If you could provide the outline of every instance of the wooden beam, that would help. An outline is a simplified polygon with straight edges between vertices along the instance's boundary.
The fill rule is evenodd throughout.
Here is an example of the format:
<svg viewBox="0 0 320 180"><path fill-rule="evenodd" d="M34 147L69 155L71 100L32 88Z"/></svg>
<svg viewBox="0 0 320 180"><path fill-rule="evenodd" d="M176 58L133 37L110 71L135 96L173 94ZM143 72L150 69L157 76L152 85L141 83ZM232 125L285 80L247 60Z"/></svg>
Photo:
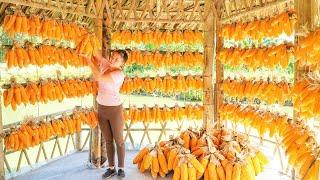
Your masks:
<svg viewBox="0 0 320 180"><path fill-rule="evenodd" d="M203 74L203 89L204 93L203 104L204 111L203 118L203 127L207 129L207 131L209 131L213 128L214 122L214 103L213 92L214 94L213 87L213 63L214 53L213 49L215 48L214 45L214 20L215 18L212 10L211 12L206 20L204 24L204 54L205 64ZM213 6L213 1L209 0L205 0L205 9L211 9Z"/></svg>
<svg viewBox="0 0 320 180"><path fill-rule="evenodd" d="M131 18L127 19L115 18L112 20L115 22L119 22L134 23L132 22L136 23L140 22L149 23L195 23L202 24L205 22L198 20L199 21L195 20L191 21L187 20L177 20L161 19L153 18L137 19Z"/></svg>
<svg viewBox="0 0 320 180"><path fill-rule="evenodd" d="M232 16L226 17L221 19L221 23L224 24L235 20L240 18L247 17L251 14L259 12L261 12L267 8L273 8L278 9L279 7L279 6L294 2L292 1L294 0L279 0L272 2L263 4L263 6L261 6L247 10L248 11L238 12L237 13L230 15ZM231 13L230 10L225 10L230 13Z"/></svg>
<svg viewBox="0 0 320 180"><path fill-rule="evenodd" d="M40 3L24 1L20 0L0 0L0 2L13 4L22 6L26 6L36 8L58 12L60 12L63 14L67 14L65 13L71 14L75 14L80 16L84 16L92 18L98 18L100 17L94 14L87 13L84 11L76 11L67 9L63 9L53 5L49 6L44 3ZM59 3L54 3L57 4Z"/></svg>
<svg viewBox="0 0 320 180"><path fill-rule="evenodd" d="M109 0L107 0L105 5L106 11L106 16L107 14L106 19L106 21L110 21L109 25L110 23L111 25L112 19L111 10L110 9Z"/></svg>

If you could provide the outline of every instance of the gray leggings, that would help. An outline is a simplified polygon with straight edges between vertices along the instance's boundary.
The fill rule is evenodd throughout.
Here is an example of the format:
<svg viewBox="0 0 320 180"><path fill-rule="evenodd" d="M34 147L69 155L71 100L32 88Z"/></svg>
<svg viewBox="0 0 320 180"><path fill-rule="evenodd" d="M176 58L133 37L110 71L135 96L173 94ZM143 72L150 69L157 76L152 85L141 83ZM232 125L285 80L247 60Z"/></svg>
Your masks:
<svg viewBox="0 0 320 180"><path fill-rule="evenodd" d="M122 105L116 106L104 106L99 104L98 107L98 113L99 125L103 136L106 142L107 157L108 159L109 166L115 166L115 161L114 163L115 155L115 150L114 141L115 141L117 148L118 163L118 167L124 167L125 152L125 148L123 136L124 121L123 114L123 110Z"/></svg>

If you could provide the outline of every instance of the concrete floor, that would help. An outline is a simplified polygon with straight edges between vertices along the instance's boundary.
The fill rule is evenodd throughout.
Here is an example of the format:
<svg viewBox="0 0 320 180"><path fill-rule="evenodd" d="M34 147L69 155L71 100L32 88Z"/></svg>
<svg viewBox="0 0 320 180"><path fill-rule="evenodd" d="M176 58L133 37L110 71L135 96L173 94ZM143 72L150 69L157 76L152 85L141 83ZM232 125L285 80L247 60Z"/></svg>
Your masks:
<svg viewBox="0 0 320 180"><path fill-rule="evenodd" d="M52 162L39 168L22 175L15 177L14 180L85 180L102 179L101 176L105 169L92 169L88 168L87 164L88 152L83 152L79 153L75 153L73 154ZM148 173L140 174L136 166L132 164L132 160L135 155L138 151L126 151L126 165L125 169L126 173L126 179L133 180L152 180L151 175ZM289 180L290 178L286 176L280 174L275 168L271 161L268 166L263 173L262 173L255 179L260 180ZM168 177L160 179L167 180L172 178L171 174L166 176ZM115 177L111 179L113 180L120 179Z"/></svg>
<svg viewBox="0 0 320 180"><path fill-rule="evenodd" d="M102 179L101 175L105 172L105 168L101 169L90 169L87 165L88 152L83 152L79 153L75 153L47 164L39 168L22 175L12 178L15 180L87 180ZM126 168L125 166L126 177L125 179L135 180L139 180L152 179L149 173L141 174L138 170L136 166L132 164L132 160L137 152L138 151L127 151L126 154ZM111 180L116 180L120 178L115 176ZM164 180L171 179L170 176L167 178L163 178Z"/></svg>

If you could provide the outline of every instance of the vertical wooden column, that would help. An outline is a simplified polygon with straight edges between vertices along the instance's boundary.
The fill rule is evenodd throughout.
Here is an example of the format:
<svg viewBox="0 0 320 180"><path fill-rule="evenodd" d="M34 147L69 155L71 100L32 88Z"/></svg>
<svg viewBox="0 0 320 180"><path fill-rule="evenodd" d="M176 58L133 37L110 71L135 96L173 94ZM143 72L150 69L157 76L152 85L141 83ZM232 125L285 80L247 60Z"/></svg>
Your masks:
<svg viewBox="0 0 320 180"><path fill-rule="evenodd" d="M313 0L305 0L303 1L299 0L295 0L294 3L294 7L297 14L297 21L295 29L298 32L302 30L301 27L303 26L307 26L306 28L309 30L313 28L314 27L313 24L312 20L313 20L312 16L314 16L312 9L316 8L318 7L313 7L311 6L311 2L313 2ZM295 83L301 79L305 73L305 69L302 69L296 65L298 64L296 62L294 65L295 72L294 73L294 83ZM295 120L297 116L297 112L295 111L294 110L293 119ZM296 39L296 44L299 40L299 37L295 37Z"/></svg>
<svg viewBox="0 0 320 180"><path fill-rule="evenodd" d="M305 0L303 1L299 0L295 0L294 3L294 7L297 14L297 21L295 29L298 32L302 30L301 28L302 26L306 26L309 30L314 28L313 23L314 20L312 16L314 16L312 9L316 8L318 7L312 7L311 4L314 1L312 0ZM294 66L295 71L294 74L294 83L295 83L300 80L305 72L305 70L297 66L297 63L295 63ZM296 179L296 173L294 168L292 168L291 173L291 179L294 180ZM295 121L297 117L297 113L294 109L293 114L293 118ZM299 40L299 37L295 37L295 42L296 44Z"/></svg>
<svg viewBox="0 0 320 180"><path fill-rule="evenodd" d="M203 12L209 12L204 24L204 56L205 64L203 74L204 87L203 88L204 97L203 104L204 110L203 123L203 127L210 131L213 127L214 123L214 103L213 92L214 94L213 87L213 72L214 46L214 15L212 10L213 4L214 6L213 1L209 0L205 0L205 11Z"/></svg>
<svg viewBox="0 0 320 180"><path fill-rule="evenodd" d="M1 136L3 133L3 127L2 110L2 106L0 103L0 180L4 180L5 178L5 177L4 160L5 156L4 152L3 139ZM0 96L0 102L2 102L2 93Z"/></svg>
<svg viewBox="0 0 320 180"><path fill-rule="evenodd" d="M223 40L220 32L222 27L221 20L221 14L220 10L222 3L223 2L219 1L216 4L216 10L215 29L215 50L214 48L215 54L215 70L216 76L215 74L216 79L215 86L215 110L214 117L217 122L220 125L222 125L219 114L219 108L221 104L222 102L223 104L223 95L221 89L221 85L223 78L223 66L221 62L217 57L217 53L223 48Z"/></svg>
<svg viewBox="0 0 320 180"><path fill-rule="evenodd" d="M111 45L111 41L110 26L110 20L108 19L104 20L103 21L103 27L102 44L102 54L104 57L109 56L110 52ZM105 140L101 134L101 164L103 164L107 159L106 144Z"/></svg>
<svg viewBox="0 0 320 180"><path fill-rule="evenodd" d="M98 168L100 168L101 164L101 132L99 126L95 127L97 128L92 129L92 141L90 149L91 149L90 156L90 162L96 166ZM99 38L97 39L102 40L103 37L102 32L103 22L102 18L99 18L95 19L95 35ZM96 96L95 95L93 100L94 102L94 108L97 109Z"/></svg>

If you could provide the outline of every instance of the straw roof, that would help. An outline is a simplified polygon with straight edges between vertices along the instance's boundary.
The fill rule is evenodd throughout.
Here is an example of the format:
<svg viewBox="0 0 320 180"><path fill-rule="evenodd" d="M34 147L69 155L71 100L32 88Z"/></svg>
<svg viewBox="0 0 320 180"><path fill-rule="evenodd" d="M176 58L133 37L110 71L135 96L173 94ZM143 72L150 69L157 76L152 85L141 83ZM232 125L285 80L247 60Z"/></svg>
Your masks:
<svg viewBox="0 0 320 180"><path fill-rule="evenodd" d="M205 0L129 0L125 1L113 0L109 0L107 4L106 10L104 16L106 17L107 25L113 30L124 28L133 29L170 29L168 30L177 29L196 29L200 30L203 29L203 24L205 16L204 9Z"/></svg>
<svg viewBox="0 0 320 180"><path fill-rule="evenodd" d="M34 14L39 16L65 20L66 21L75 21L78 23L87 25L92 28L94 24L94 19L98 18L102 18L102 11L101 7L103 6L103 0L45 0L47 1L41 0L42 1L36 0L27 0L29 1L21 0L0 0L0 14L1 14L0 18L2 19L6 13L10 13L13 10L17 9L21 9L26 15L30 15Z"/></svg>

